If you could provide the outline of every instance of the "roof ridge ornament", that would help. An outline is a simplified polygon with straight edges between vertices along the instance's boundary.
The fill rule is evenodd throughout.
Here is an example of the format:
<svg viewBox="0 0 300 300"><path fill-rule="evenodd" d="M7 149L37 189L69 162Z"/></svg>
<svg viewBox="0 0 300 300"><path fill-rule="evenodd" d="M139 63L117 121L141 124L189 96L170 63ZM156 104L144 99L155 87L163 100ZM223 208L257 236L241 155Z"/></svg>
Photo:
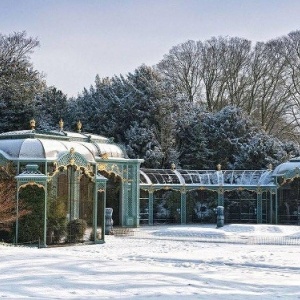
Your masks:
<svg viewBox="0 0 300 300"><path fill-rule="evenodd" d="M33 117L30 121L30 124L31 130L35 130L36 122Z"/></svg>
<svg viewBox="0 0 300 300"><path fill-rule="evenodd" d="M59 128L62 133L63 129L64 123L62 118L60 118L59 123Z"/></svg>
<svg viewBox="0 0 300 300"><path fill-rule="evenodd" d="M79 120L77 123L77 132L80 133L81 133L82 125L81 121Z"/></svg>

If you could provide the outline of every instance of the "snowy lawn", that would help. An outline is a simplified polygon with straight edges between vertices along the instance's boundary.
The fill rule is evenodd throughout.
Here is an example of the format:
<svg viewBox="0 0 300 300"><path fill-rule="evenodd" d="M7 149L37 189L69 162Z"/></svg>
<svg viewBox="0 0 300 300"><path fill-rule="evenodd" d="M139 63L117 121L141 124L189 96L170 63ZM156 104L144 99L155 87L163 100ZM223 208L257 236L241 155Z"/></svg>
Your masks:
<svg viewBox="0 0 300 300"><path fill-rule="evenodd" d="M134 230L134 236L106 236L106 243L101 245L86 245L41 249L0 245L0 298L73 299L103 299L108 298L137 299L277 299L300 299L300 226L246 225L230 225L217 229L211 225L193 225L189 226L164 226L142 227ZM268 244L271 239L278 238L278 241L284 241L286 236L290 240L298 241L299 245L260 245L255 243L263 241Z"/></svg>

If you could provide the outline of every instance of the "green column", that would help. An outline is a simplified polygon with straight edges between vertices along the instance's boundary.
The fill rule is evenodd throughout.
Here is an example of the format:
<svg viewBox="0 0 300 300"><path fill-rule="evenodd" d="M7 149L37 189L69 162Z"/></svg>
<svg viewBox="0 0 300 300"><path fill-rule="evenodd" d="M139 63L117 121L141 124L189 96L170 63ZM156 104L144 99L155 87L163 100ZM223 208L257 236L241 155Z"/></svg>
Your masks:
<svg viewBox="0 0 300 300"><path fill-rule="evenodd" d="M186 191L184 190L185 191L181 191L181 224L186 224Z"/></svg>
<svg viewBox="0 0 300 300"><path fill-rule="evenodd" d="M43 242L41 246L46 247L47 247L46 240L47 242L47 185L45 185L44 188L44 233Z"/></svg>
<svg viewBox="0 0 300 300"><path fill-rule="evenodd" d="M153 210L154 196L154 192L152 189L151 191L149 190L148 212L148 223L149 225L153 225Z"/></svg>
<svg viewBox="0 0 300 300"><path fill-rule="evenodd" d="M276 195L275 196L275 224L278 224L278 195L276 190L273 190L272 194Z"/></svg>
<svg viewBox="0 0 300 300"><path fill-rule="evenodd" d="M224 206L224 189L221 187L220 187L217 192L218 192L218 206Z"/></svg>
<svg viewBox="0 0 300 300"><path fill-rule="evenodd" d="M16 227L15 236L16 234L15 239L15 243L18 244L19 227L19 182L17 182L17 193L16 198L17 196L16 201Z"/></svg>
<svg viewBox="0 0 300 300"><path fill-rule="evenodd" d="M96 243L97 237L98 217L97 219L98 211L98 184L96 179L95 178L94 191L93 216L93 221L94 239L94 243ZM103 238L103 235L104 227L102 226L101 238Z"/></svg>
<svg viewBox="0 0 300 300"><path fill-rule="evenodd" d="M273 212L274 214L273 209L273 199L272 190L270 190L266 193L269 194L270 210L270 224L273 224Z"/></svg>
<svg viewBox="0 0 300 300"><path fill-rule="evenodd" d="M258 224L262 224L262 193L259 189L257 192L257 222Z"/></svg>

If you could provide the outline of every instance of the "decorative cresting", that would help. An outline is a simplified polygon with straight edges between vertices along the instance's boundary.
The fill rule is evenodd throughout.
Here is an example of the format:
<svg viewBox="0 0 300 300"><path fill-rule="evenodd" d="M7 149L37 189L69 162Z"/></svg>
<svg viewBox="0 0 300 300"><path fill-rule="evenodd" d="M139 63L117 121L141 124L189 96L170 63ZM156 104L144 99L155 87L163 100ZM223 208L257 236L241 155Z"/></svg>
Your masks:
<svg viewBox="0 0 300 300"><path fill-rule="evenodd" d="M56 162L53 162L53 167L52 172L49 173L49 176L52 177L62 169L66 170L68 166L74 166L76 170L79 169L83 169L85 174L93 181L94 181L94 172L93 167L81 154L77 153L73 147L69 150L71 151L62 152Z"/></svg>
<svg viewBox="0 0 300 300"><path fill-rule="evenodd" d="M97 170L100 171L104 171L110 175L110 174L114 174L121 177L122 180L126 178L126 174L127 170L123 168L123 166L122 165L107 161L108 162L101 162L97 164ZM102 159L108 159L107 155L106 157Z"/></svg>

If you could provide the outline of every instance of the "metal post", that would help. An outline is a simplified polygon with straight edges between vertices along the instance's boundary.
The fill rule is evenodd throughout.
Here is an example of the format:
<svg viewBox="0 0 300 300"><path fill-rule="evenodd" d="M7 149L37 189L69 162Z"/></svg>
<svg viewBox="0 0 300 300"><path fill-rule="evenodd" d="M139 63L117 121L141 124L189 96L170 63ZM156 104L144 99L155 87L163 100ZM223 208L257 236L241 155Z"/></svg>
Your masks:
<svg viewBox="0 0 300 300"><path fill-rule="evenodd" d="M277 196L278 191L275 191L274 195L275 193L275 224L278 224L278 194Z"/></svg>
<svg viewBox="0 0 300 300"><path fill-rule="evenodd" d="M154 200L153 202L154 194L153 196L154 192L153 191L149 191L149 195L148 208L148 223L149 225L153 225L153 204Z"/></svg>
<svg viewBox="0 0 300 300"><path fill-rule="evenodd" d="M186 224L186 193L185 191L181 191L181 224Z"/></svg>
<svg viewBox="0 0 300 300"><path fill-rule="evenodd" d="M93 227L94 233L93 231L94 237L94 243L96 243L97 237L97 226L98 222L97 218L98 206L98 196L97 183L96 176L97 172L95 172L95 176L94 193L94 199L93 216Z"/></svg>
<svg viewBox="0 0 300 300"><path fill-rule="evenodd" d="M224 206L224 192L223 188L220 187L217 192L218 194L218 206Z"/></svg>
<svg viewBox="0 0 300 300"><path fill-rule="evenodd" d="M17 182L17 187L16 204L16 230L15 235L16 233L15 242L17 245L18 243L19 227L19 182Z"/></svg>
<svg viewBox="0 0 300 300"><path fill-rule="evenodd" d="M271 190L267 193L269 193L270 205L270 224L273 224L273 199L272 192Z"/></svg>
<svg viewBox="0 0 300 300"><path fill-rule="evenodd" d="M45 194L44 199L44 229L43 246L46 247L47 247L46 241L47 235L47 184L45 184L44 189L44 196Z"/></svg>
<svg viewBox="0 0 300 300"><path fill-rule="evenodd" d="M217 209L217 225L218 229L219 227L223 227L224 225L224 207L222 206L218 206Z"/></svg>
<svg viewBox="0 0 300 300"><path fill-rule="evenodd" d="M258 191L257 192L257 222L258 224L262 224L262 193Z"/></svg>

